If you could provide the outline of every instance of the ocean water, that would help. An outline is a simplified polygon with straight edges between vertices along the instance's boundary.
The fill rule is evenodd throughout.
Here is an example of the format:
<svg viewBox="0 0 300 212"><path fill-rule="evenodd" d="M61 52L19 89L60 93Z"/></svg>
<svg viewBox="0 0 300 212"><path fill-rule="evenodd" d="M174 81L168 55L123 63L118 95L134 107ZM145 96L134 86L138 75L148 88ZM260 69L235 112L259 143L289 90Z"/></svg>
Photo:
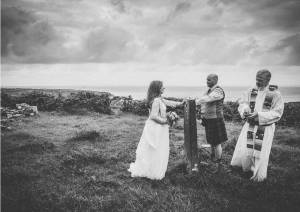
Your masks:
<svg viewBox="0 0 300 212"><path fill-rule="evenodd" d="M100 86L96 87L82 86L59 86L61 87L53 86L35 86L31 87L18 87L21 88L32 88L39 89L37 88L46 89L67 89L86 90L108 92L116 96L132 96L133 99L141 100L146 98L147 92L148 87L144 86ZM168 97L187 98L189 97L194 98L199 97L208 89L205 87L191 87L175 86L166 87L163 97ZM300 102L300 87L282 87L278 89L281 93L285 102ZM225 93L225 101L237 101L242 95L245 92L250 88L248 87L229 87L223 86ZM14 86L10 88L15 88Z"/></svg>
<svg viewBox="0 0 300 212"><path fill-rule="evenodd" d="M128 86L110 87L78 87L75 89L81 89L99 91L106 91L118 96L127 96L131 95L135 99L145 99L147 92L148 87L138 86ZM163 96L168 97L175 97L182 98L193 97L191 98L199 97L206 91L207 87L191 87L173 86L171 87L166 87L165 91ZM285 102L296 102L300 101L300 87L283 87L279 89L283 97ZM226 95L225 101L236 101L242 96L243 92L247 91L248 87L223 87Z"/></svg>

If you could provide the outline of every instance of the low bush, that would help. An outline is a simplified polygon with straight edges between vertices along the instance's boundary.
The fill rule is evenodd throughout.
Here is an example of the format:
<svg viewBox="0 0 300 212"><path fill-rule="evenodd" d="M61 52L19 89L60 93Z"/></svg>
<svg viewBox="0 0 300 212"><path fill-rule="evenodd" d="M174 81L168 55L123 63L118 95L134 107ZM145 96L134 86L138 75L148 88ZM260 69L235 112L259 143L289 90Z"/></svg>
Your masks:
<svg viewBox="0 0 300 212"><path fill-rule="evenodd" d="M278 123L279 125L288 126L299 126L300 124L300 102L288 102L290 103L285 103L284 111L282 116L279 122Z"/></svg>
<svg viewBox="0 0 300 212"><path fill-rule="evenodd" d="M131 113L143 116L145 116L149 115L149 108L147 103L146 100L133 100L130 95L128 98L124 98L123 101L123 103L120 109L124 112L131 112Z"/></svg>
<svg viewBox="0 0 300 212"><path fill-rule="evenodd" d="M2 91L1 94L1 106L14 108L19 103L25 103L37 106L39 111L65 111L72 114L85 114L90 111L92 111L107 114L112 114L111 103L111 94L107 93L97 93L90 91L80 91L72 93L69 96L65 97L60 94L56 95L49 94L38 90L39 91L33 91L29 93L23 93L17 96L6 93ZM143 116L149 115L149 109L146 100L134 100L131 96L127 97L115 97L113 99L120 103L119 109L124 112L128 112ZM290 102L285 104L285 107L283 115L278 124L284 126L300 126L300 102ZM229 101L224 103L224 117L226 121L241 121L241 119L238 110L238 103L236 102ZM183 117L183 105L175 108L167 107L167 111L175 111L179 116ZM196 109L197 119L201 118L200 117L201 106L199 105ZM167 100L182 101L182 99L178 98L168 97Z"/></svg>
<svg viewBox="0 0 300 212"><path fill-rule="evenodd" d="M239 106L238 102L237 102L227 101L229 102L225 102L224 105L223 111L224 115L224 119L227 121L241 121L241 118L238 111L238 106Z"/></svg>
<svg viewBox="0 0 300 212"><path fill-rule="evenodd" d="M1 106L14 108L19 103L26 103L33 106L37 106L39 111L65 111L69 113L74 113L76 114L85 113L88 111L92 111L107 114L111 114L110 101L110 94L106 93L96 94L92 92L80 91L81 92L71 93L68 97L63 97L60 93L57 97L53 95L45 93L41 91L33 91L29 93L24 93L18 96L13 96L6 93L1 93Z"/></svg>
<svg viewBox="0 0 300 212"><path fill-rule="evenodd" d="M93 111L106 114L111 114L110 101L110 97L109 99L110 94L106 93L101 94L99 95L92 92L81 91L77 93L71 93L63 102L63 107L62 105L63 110L67 112L72 113L82 112L83 110L92 111Z"/></svg>

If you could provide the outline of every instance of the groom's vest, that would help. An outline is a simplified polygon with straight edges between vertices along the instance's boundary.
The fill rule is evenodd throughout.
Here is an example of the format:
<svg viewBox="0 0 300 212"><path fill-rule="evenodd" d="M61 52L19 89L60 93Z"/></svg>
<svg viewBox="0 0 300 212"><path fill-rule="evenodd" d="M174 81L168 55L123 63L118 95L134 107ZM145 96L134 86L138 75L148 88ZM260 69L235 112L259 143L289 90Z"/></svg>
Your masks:
<svg viewBox="0 0 300 212"><path fill-rule="evenodd" d="M225 93L221 87L217 86L213 89L210 89L207 93L208 96L213 90L218 88L221 89L221 90L223 94L223 98L219 100L211 102L206 103L205 106L205 111L203 115L203 118L208 119L223 118L223 104L225 96Z"/></svg>
<svg viewBox="0 0 300 212"><path fill-rule="evenodd" d="M256 158L259 158L265 131L265 126L259 125L259 123L254 121L246 121L249 123L249 127L247 133L247 145L248 155L252 156ZM271 108L273 100L275 93L274 93L278 88L278 86L273 85L269 85L269 89L266 94L263 105L263 111L269 111ZM249 106L252 114L254 111L258 90L255 87L251 90L250 97Z"/></svg>

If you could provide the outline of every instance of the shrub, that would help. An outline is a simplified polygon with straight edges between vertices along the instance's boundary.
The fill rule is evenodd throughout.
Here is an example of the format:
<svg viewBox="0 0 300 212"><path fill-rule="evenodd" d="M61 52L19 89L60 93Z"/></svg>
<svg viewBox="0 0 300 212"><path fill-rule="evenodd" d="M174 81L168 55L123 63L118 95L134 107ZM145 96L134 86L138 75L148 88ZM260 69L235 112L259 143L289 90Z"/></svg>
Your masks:
<svg viewBox="0 0 300 212"><path fill-rule="evenodd" d="M284 110L283 114L279 122L278 123L279 125L290 126L300 125L300 102L287 102L289 103L285 103Z"/></svg>
<svg viewBox="0 0 300 212"><path fill-rule="evenodd" d="M80 91L82 92L75 93L71 93L64 102L63 105L63 110L70 113L76 113L84 111L93 111L106 114L111 114L110 101L110 97L109 99L110 94L106 93L99 95L92 92Z"/></svg>
<svg viewBox="0 0 300 212"><path fill-rule="evenodd" d="M15 97L9 95L9 94L1 92L1 106L4 107L15 107L15 106L17 102L16 103L16 98L13 98Z"/></svg>
<svg viewBox="0 0 300 212"><path fill-rule="evenodd" d="M19 103L26 103L30 105L38 106L38 110L45 111L52 111L56 110L57 106L56 104L56 100L55 96L39 91L33 91L29 93L24 93L17 97L18 96L11 96L5 93L1 93L1 105L3 106L10 107L14 107Z"/></svg>
<svg viewBox="0 0 300 212"><path fill-rule="evenodd" d="M224 105L223 111L224 115L224 119L227 121L241 121L241 119L240 115L238 111L238 106L239 106L238 102L227 101L229 102L225 102Z"/></svg>
<svg viewBox="0 0 300 212"><path fill-rule="evenodd" d="M59 111L63 110L70 113L85 113L88 111L93 111L107 114L111 114L110 101L110 94L106 93L96 94L92 92L87 92L83 91L75 93L71 93L67 98L64 97L59 93L57 97L53 95L49 94L39 91L33 91L33 92L22 94L19 96L12 96L6 93L1 93L1 105L5 107L9 107L13 108L19 103L28 103L26 104L37 106L39 111Z"/></svg>
<svg viewBox="0 0 300 212"><path fill-rule="evenodd" d="M135 114L140 115L146 116L149 115L149 108L147 104L146 100L133 100L130 95L128 98L124 98L123 101L122 108L121 106L121 111L126 112L130 112Z"/></svg>
<svg viewBox="0 0 300 212"><path fill-rule="evenodd" d="M19 103L28 103L26 104L37 106L39 111L65 111L69 113L84 114L89 111L93 111L106 114L111 114L112 112L110 104L111 102L111 94L105 93L96 94L95 92L81 91L73 93L66 97L63 97L60 92L57 97L51 94L40 91L33 91L29 93L23 93L18 96L11 95L1 90L1 106L14 108ZM114 97L113 99L120 100L121 105L120 110L124 112L130 112L138 115L149 116L149 109L146 100L133 100L131 96L128 97ZM300 125L300 102L291 102L285 103L285 107L283 115L278 124L285 126L293 126ZM224 102L224 117L226 121L241 121L241 119L238 110L238 102ZM183 106L173 108L167 107L167 111L174 111L183 118ZM196 109L197 118L199 119L200 117L201 106L199 105ZM182 99L169 97L167 99L175 101L182 101Z"/></svg>

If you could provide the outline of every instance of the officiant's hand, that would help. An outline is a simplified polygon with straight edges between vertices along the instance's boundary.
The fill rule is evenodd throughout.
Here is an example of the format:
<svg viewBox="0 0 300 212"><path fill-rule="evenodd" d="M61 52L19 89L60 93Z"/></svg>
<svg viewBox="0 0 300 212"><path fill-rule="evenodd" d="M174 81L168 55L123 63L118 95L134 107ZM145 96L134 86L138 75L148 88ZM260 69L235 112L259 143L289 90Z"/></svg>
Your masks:
<svg viewBox="0 0 300 212"><path fill-rule="evenodd" d="M257 116L258 118L258 112L256 111L252 112L254 113L249 113L248 118L255 119Z"/></svg>
<svg viewBox="0 0 300 212"><path fill-rule="evenodd" d="M258 123L259 122L258 117L258 113L259 112L255 111L254 112L249 114L247 118L251 123L251 121L254 122Z"/></svg>
<svg viewBox="0 0 300 212"><path fill-rule="evenodd" d="M249 107L248 107L244 109L243 116L246 118L250 116L251 115L251 111Z"/></svg>

